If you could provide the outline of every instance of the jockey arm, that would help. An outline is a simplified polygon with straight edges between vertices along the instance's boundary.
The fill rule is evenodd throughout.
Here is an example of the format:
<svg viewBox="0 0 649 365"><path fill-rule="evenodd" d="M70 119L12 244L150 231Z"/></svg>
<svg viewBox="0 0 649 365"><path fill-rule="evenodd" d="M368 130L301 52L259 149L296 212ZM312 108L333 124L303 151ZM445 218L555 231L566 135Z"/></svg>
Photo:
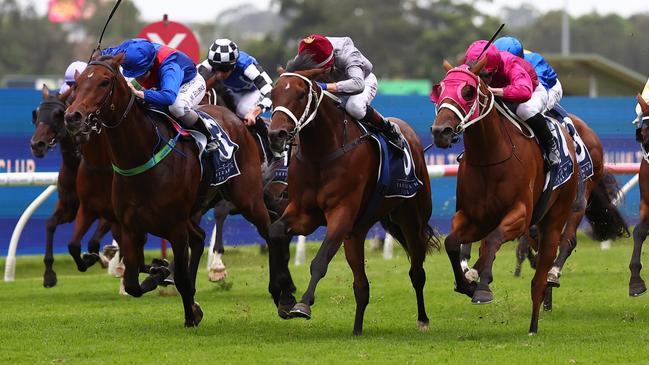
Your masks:
<svg viewBox="0 0 649 365"><path fill-rule="evenodd" d="M365 87L365 83L364 79L365 75L361 67L354 65L352 65L345 70L345 74L348 78L348 79L336 82L335 85L335 89L330 90L332 91L352 95L358 94L362 92Z"/></svg>
<svg viewBox="0 0 649 365"><path fill-rule="evenodd" d="M208 80L215 74L212 68L207 59L206 59L197 66L197 70L200 75L207 81Z"/></svg>
<svg viewBox="0 0 649 365"><path fill-rule="evenodd" d="M509 80L509 84L503 87L503 100L511 102L520 103L528 101L531 97L534 89L532 80L529 73L522 67L517 64L511 64L506 70L506 74Z"/></svg>
<svg viewBox="0 0 649 365"><path fill-rule="evenodd" d="M256 63L253 63L244 69L244 76L252 81L261 94L260 98L257 105L260 109L260 112L268 111L271 109L272 103L270 99L270 93L272 89L272 81L268 74L266 73L260 65Z"/></svg>
<svg viewBox="0 0 649 365"><path fill-rule="evenodd" d="M159 74L160 82L158 90L154 90L148 89L144 91L144 100L153 104L169 106L173 104L181 87L184 75L183 71L179 65L168 58L160 67Z"/></svg>

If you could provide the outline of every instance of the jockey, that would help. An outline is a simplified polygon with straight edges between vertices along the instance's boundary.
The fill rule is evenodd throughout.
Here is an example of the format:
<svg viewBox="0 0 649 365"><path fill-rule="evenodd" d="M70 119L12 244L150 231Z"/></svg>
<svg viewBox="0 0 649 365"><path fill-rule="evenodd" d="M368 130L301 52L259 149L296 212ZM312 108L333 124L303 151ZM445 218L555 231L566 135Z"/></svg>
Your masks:
<svg viewBox="0 0 649 365"><path fill-rule="evenodd" d="M542 55L524 49L521 42L516 37L506 36L496 40L494 44L499 50L506 51L526 60L533 66L538 76L540 83L544 86L548 93L548 97L547 110L552 110L559 102L563 96L562 86L554 69L550 66Z"/></svg>
<svg viewBox="0 0 649 365"><path fill-rule="evenodd" d="M168 107L170 113L180 121L185 128L192 128L202 133L206 136L208 143L206 150L211 151L217 147L212 138L205 124L193 109L197 106L205 94L206 88L203 78L197 74L195 65L189 57L178 50L142 39L138 38L125 41L120 45L102 50L102 55L109 55L114 56L121 53L125 54L121 66L125 77L134 78L144 89L139 91L129 81L128 85L136 96L153 105Z"/></svg>
<svg viewBox="0 0 649 365"><path fill-rule="evenodd" d="M500 51L492 44L482 53L487 44L486 40L479 40L469 46L464 57L464 63L473 64L478 61L478 57L482 54L487 60L479 76L486 82L493 94L506 102L517 103L516 114L527 123L538 137L550 165L554 166L560 164L560 158L557 146L545 118L542 113L546 110L548 95L543 85L539 83L536 73L530 63L507 52Z"/></svg>
<svg viewBox="0 0 649 365"><path fill-rule="evenodd" d="M61 86L59 90L59 94L63 94L69 90L76 83L75 76L78 73L82 73L85 69L87 67L87 63L82 61L73 61L67 68L65 72L64 78L64 82Z"/></svg>
<svg viewBox="0 0 649 365"><path fill-rule="evenodd" d="M329 70L335 70L331 74L335 81L330 83L316 82L322 89L334 93L342 93L350 96L343 98L346 112L352 117L364 123L374 125L387 138L389 142L402 151L405 144L397 126L386 119L369 105L376 95L378 84L377 78L372 72L373 64L355 47L351 37L326 37L317 33L301 40L298 46L298 55L309 54L315 63L317 68L323 68Z"/></svg>

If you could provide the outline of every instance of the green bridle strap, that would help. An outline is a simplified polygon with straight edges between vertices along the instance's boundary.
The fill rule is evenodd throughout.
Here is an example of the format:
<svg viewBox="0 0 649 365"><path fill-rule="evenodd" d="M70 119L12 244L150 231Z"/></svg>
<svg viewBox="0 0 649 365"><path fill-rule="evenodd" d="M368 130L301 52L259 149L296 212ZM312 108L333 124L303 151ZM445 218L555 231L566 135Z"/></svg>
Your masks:
<svg viewBox="0 0 649 365"><path fill-rule="evenodd" d="M127 169L122 169L114 164L112 164L113 171L123 176L132 176L140 174L154 167L155 166L171 153L177 142L177 141L181 135L180 131L174 138L169 140L164 146L145 163L139 166L133 168Z"/></svg>

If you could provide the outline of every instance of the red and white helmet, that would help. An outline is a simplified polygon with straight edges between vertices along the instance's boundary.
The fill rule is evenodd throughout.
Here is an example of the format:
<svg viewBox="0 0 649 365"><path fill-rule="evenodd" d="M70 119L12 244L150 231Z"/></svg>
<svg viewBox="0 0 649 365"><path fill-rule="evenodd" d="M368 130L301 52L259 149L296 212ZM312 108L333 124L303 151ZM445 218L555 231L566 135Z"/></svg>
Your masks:
<svg viewBox="0 0 649 365"><path fill-rule="evenodd" d="M312 59L316 64L316 68L328 68L333 66L334 60L333 46L329 40L329 39L322 35L317 34L313 34L301 40L298 46L298 56L306 53L310 55Z"/></svg>

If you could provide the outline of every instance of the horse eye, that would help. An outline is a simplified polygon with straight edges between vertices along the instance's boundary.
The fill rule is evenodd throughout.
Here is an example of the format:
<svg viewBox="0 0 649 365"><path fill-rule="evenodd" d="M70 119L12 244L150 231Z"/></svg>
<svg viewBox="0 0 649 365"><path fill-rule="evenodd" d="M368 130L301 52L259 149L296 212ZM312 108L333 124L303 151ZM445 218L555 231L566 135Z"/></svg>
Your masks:
<svg viewBox="0 0 649 365"><path fill-rule="evenodd" d="M107 79L105 79L100 82L99 87L104 87L108 86L109 82L109 80Z"/></svg>
<svg viewBox="0 0 649 365"><path fill-rule="evenodd" d="M32 123L35 124L37 123L37 110L35 109L33 110L32 111Z"/></svg>
<svg viewBox="0 0 649 365"><path fill-rule="evenodd" d="M305 92L299 92L298 97L301 100L305 98L306 94Z"/></svg>

